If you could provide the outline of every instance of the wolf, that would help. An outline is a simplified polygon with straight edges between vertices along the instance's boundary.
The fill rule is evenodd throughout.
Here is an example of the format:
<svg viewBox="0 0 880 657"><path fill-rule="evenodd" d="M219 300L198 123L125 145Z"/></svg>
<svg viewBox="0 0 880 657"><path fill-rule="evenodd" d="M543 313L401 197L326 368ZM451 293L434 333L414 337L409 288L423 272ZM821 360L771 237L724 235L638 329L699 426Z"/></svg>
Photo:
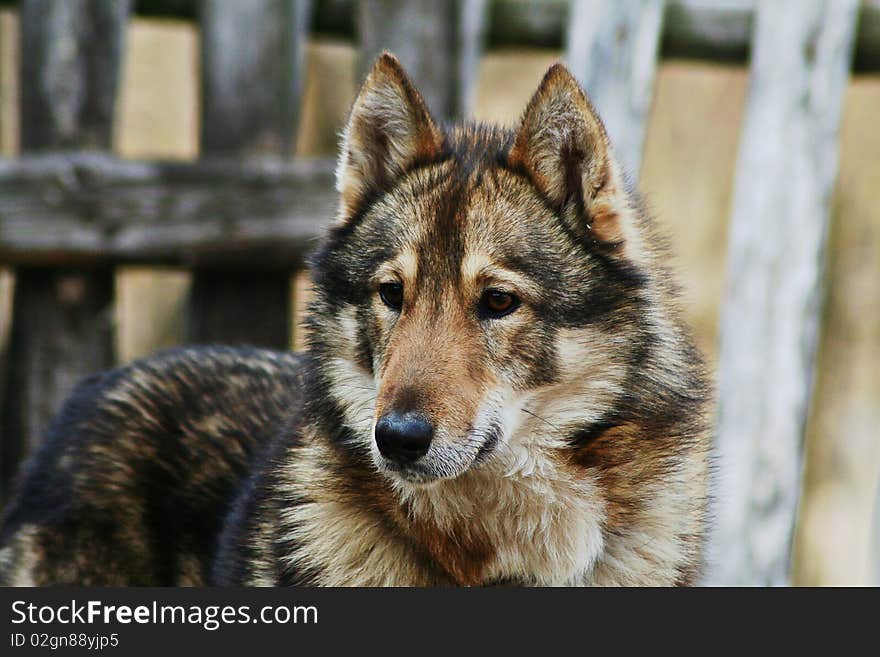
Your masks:
<svg viewBox="0 0 880 657"><path fill-rule="evenodd" d="M710 390L703 362L681 317L667 248L613 154L606 130L584 91L563 64L551 66L514 129L470 123L440 126L398 61L387 52L377 60L356 97L345 131L337 169L338 211L310 264L315 296L308 317L308 346L302 355L245 348L186 347L157 355L83 381L56 417L39 452L27 463L0 529L0 576L5 584L158 585L474 586L691 585L699 578L706 525Z"/></svg>

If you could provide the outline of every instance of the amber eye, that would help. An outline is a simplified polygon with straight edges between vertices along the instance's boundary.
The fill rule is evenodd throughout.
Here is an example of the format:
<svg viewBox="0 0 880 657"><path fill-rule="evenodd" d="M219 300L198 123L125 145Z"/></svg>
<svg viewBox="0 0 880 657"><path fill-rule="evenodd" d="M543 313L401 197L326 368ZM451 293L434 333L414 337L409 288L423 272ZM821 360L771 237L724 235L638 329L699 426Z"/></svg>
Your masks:
<svg viewBox="0 0 880 657"><path fill-rule="evenodd" d="M492 289L488 289L483 295L480 301L480 314L487 318L498 318L503 317L511 313L519 307L520 301L516 296L510 293Z"/></svg>
<svg viewBox="0 0 880 657"><path fill-rule="evenodd" d="M379 287L379 294L381 299L385 305L394 310L398 311L402 308L403 300L403 286L399 283L382 283Z"/></svg>

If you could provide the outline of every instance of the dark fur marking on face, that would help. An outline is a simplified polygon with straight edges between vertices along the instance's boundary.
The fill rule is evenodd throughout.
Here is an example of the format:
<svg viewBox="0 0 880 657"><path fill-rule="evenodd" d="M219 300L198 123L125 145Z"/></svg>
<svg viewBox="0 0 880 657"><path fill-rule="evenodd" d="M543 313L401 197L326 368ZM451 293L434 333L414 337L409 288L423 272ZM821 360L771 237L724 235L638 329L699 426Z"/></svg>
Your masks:
<svg viewBox="0 0 880 657"><path fill-rule="evenodd" d="M346 423L344 414L341 408L330 391L330 384L325 373L321 369L318 363L325 355L321 352L329 346L317 340L310 348L318 356L315 360L310 362L306 376L307 393L304 404L303 413L305 418L324 433L333 444L342 445L350 445L356 442L354 433Z"/></svg>
<svg viewBox="0 0 880 657"><path fill-rule="evenodd" d="M559 375L559 368L556 350L556 329L551 325L539 325L525 326L512 336L510 340L512 360L516 363L522 363L527 369L527 373L512 377L521 382L520 388L525 390L555 383Z"/></svg>
<svg viewBox="0 0 880 657"><path fill-rule="evenodd" d="M449 144L445 139L442 147L435 155L414 160L401 175L394 178L385 179L382 185L374 186L368 189L352 213L346 217L345 221L330 228L327 235L327 242L335 247L347 238L359 225L381 199L395 191L408 176L416 172L448 161L452 156Z"/></svg>
<svg viewBox="0 0 880 657"><path fill-rule="evenodd" d="M620 425L622 421L617 417L611 417L591 423L579 429L569 437L568 442L573 448L583 448L587 447L594 442L606 432Z"/></svg>
<svg viewBox="0 0 880 657"><path fill-rule="evenodd" d="M375 324L374 318L369 304L365 304L358 308L356 315L357 323L356 350L356 362L372 376L374 373L374 354L372 345L378 341L379 336Z"/></svg>
<svg viewBox="0 0 880 657"><path fill-rule="evenodd" d="M479 464L489 457L499 443L502 433L502 429L499 423L493 422L486 431L482 443L474 460L474 464Z"/></svg>
<svg viewBox="0 0 880 657"><path fill-rule="evenodd" d="M401 221L401 217L386 217L371 215L369 224L364 226L364 221L374 207L384 196L400 191L408 180L419 170L443 163L449 157L443 153L438 158L429 161L417 162L401 177L391 182L389 188L380 192L351 219L331 229L323 243L309 259L309 266L316 292L320 294L321 301L332 311L336 311L346 304L360 306L368 302L371 291L368 284L370 278L381 264L393 258L398 250L388 236L396 230L396 222ZM451 171L437 176L432 182L434 187L442 185L453 176Z"/></svg>
<svg viewBox="0 0 880 657"><path fill-rule="evenodd" d="M533 255L528 251L510 254L501 261L504 266L533 280L545 294L537 309L543 320L559 328L580 328L606 320L613 320L613 316L626 310L628 315L646 305L641 292L647 281L646 275L616 259L608 258L598 253L589 253L584 256L584 277L569 284L559 271L565 269L566 261L560 256L556 265L551 254L541 253Z"/></svg>
<svg viewBox="0 0 880 657"><path fill-rule="evenodd" d="M496 166L506 157L512 145L514 137L512 131L477 122L468 122L446 127L446 134L450 135L447 140L450 156L454 158L459 167L462 180L470 179L478 184L483 172Z"/></svg>

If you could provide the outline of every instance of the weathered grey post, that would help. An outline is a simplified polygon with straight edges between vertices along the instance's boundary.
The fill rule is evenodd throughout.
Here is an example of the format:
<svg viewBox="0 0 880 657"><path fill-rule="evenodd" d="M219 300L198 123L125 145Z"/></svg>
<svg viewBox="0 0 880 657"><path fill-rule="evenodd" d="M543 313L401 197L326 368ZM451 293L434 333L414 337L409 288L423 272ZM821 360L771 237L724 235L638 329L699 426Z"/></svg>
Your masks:
<svg viewBox="0 0 880 657"><path fill-rule="evenodd" d="M573 0L567 35L566 61L572 72L582 84L602 117L617 155L625 170L635 179L639 175L649 112L651 105L664 8L664 0Z"/></svg>
<svg viewBox="0 0 880 657"><path fill-rule="evenodd" d="M303 50L309 12L309 0L205 0L201 5L202 51L202 156L207 158L289 157L295 140L303 78ZM289 281L291 273L301 263L291 262L287 268L268 268L256 261L238 263L234 266L225 261L214 266L201 262L194 272L189 315L189 339L193 342L210 342L284 348L289 345L290 290Z"/></svg>
<svg viewBox="0 0 880 657"><path fill-rule="evenodd" d="M730 230L727 292L723 306L718 380L719 410L717 429L716 531L711 544L710 583L726 585L781 585L788 582L791 541L801 484L802 444L810 397L819 327L824 253L831 197L837 169L838 129L853 47L858 0L767 0L758 3L753 40L750 87L740 143Z"/></svg>
<svg viewBox="0 0 880 657"><path fill-rule="evenodd" d="M485 33L485 19L487 8L486 0L361 0L358 4L358 30L360 42L360 71L363 78L377 56L384 50L389 50L398 57L421 91L432 113L440 120L460 115L469 108L476 83L479 58Z"/></svg>
<svg viewBox="0 0 880 657"><path fill-rule="evenodd" d="M4 495L21 458L39 442L49 419L79 379L113 364L112 311L114 285L112 269L108 262L90 261L88 267L48 260L46 266L32 265L16 269L13 318L0 437L0 460ZM64 149L109 149L111 145L113 112L130 5L129 0L25 0L20 4L21 38L21 148L24 153Z"/></svg>
<svg viewBox="0 0 880 657"><path fill-rule="evenodd" d="M880 586L880 482L878 485L874 500L874 506L872 520L872 528L870 540L869 563L869 584L873 586Z"/></svg>
<svg viewBox="0 0 880 657"><path fill-rule="evenodd" d="M456 89L457 97L453 107L464 117L469 117L476 105L476 93L479 80L480 64L487 36L489 0L459 0L460 9L457 32L457 69Z"/></svg>

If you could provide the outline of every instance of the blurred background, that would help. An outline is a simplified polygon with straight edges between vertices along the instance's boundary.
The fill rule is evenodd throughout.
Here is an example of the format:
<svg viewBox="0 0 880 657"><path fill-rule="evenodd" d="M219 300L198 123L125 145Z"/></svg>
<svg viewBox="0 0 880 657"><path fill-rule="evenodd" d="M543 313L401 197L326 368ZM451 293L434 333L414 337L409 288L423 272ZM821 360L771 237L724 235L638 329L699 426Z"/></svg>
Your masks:
<svg viewBox="0 0 880 657"><path fill-rule="evenodd" d="M364 66L383 46L397 51L438 114L513 124L552 61L603 52L609 31L624 55L606 54L606 69L627 79L622 92L611 90L599 104L612 132L628 130L602 108L621 92L636 136L622 148L655 216L670 235L684 289L684 309L713 368L718 364L723 302L738 293L728 282L730 220L736 213L738 155L745 148L744 118L761 90L750 87L757 27L755 2L623 2L627 10L603 17L602 2L330 2L145 0L129 3L61 2L0 3L0 351L2 410L0 453L5 481L36 441L50 413L80 375L190 341L248 342L297 348L303 343L297 323L309 296L301 258L332 213L332 156ZM824 223L815 314L819 329L799 380L808 404L796 408L797 440L789 454L798 481L782 545L770 547L784 557L784 576L757 572L719 582L857 586L875 583L872 521L880 476L880 24L880 3L851 3L846 26L826 38L845 44L819 52L803 66L839 66L840 110L824 108L816 139L832 140L838 166L823 161L818 182L829 187L818 221ZM819 3L812 30L835 24L844 2ZM571 62L589 91L608 89L607 76Z"/></svg>

